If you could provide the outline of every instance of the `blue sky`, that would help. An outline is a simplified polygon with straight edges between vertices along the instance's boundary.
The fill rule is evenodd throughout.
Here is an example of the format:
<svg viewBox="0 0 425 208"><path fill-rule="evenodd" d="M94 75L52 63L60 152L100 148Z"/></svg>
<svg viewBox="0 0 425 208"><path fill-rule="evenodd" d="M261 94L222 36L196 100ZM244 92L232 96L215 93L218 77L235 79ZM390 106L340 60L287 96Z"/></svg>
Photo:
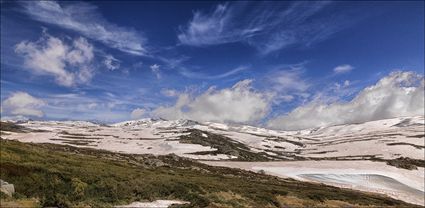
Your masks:
<svg viewBox="0 0 425 208"><path fill-rule="evenodd" d="M2 117L22 116L37 119L56 119L95 120L111 122L148 117L162 117L170 119L186 118L195 120L242 123L265 125L278 118L293 113L294 109L311 105L332 105L353 101L365 87L375 85L383 78L394 76L394 71L408 72L423 81L424 59L424 1L412 1L348 2L342 1L292 2L125 2L15 2L2 2L1 13L1 87ZM407 86L424 89L416 82ZM375 118L397 116L390 113Z"/></svg>

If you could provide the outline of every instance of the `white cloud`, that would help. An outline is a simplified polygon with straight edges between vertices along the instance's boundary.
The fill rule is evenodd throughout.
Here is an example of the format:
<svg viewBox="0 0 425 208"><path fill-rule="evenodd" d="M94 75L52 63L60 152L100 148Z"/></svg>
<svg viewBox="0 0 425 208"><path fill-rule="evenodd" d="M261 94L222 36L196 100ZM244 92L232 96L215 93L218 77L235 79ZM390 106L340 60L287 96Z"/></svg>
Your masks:
<svg viewBox="0 0 425 208"><path fill-rule="evenodd" d="M43 109L48 119L59 120L84 120L108 122L116 122L130 119L127 106L132 105L133 102L128 101L124 98L115 96L110 93L104 93L104 96L98 96L102 94L90 95L83 92L78 93L60 94L47 94L42 98L49 104L43 107Z"/></svg>
<svg viewBox="0 0 425 208"><path fill-rule="evenodd" d="M308 79L305 78L304 71L302 68L302 64L300 65L296 65L284 66L290 69L281 69L282 66L277 67L278 70L274 70L266 75L263 82L263 86L267 91L273 95L273 104L277 105L283 102L301 101L304 100L310 96L309 90L311 86Z"/></svg>
<svg viewBox="0 0 425 208"><path fill-rule="evenodd" d="M344 83L344 87L347 87L351 85L349 84L351 84L349 80L345 80Z"/></svg>
<svg viewBox="0 0 425 208"><path fill-rule="evenodd" d="M160 79L161 77L160 69L160 65L156 64L152 65L150 67L151 71L152 69L152 73L154 73L156 75L157 79Z"/></svg>
<svg viewBox="0 0 425 208"><path fill-rule="evenodd" d="M33 42L27 41L22 41L15 46L15 52L23 56L24 58L24 65L33 72L37 74L53 76L58 84L65 86L73 86L78 83L86 83L90 81L93 75L94 71L90 66L94 56L93 51L93 46L85 39L81 37L73 40L72 46L66 43L60 39L49 35L47 33L43 33L42 37L37 41ZM78 70L71 71L70 69L75 69L76 67Z"/></svg>
<svg viewBox="0 0 425 208"><path fill-rule="evenodd" d="M179 55L181 56L172 57L168 57L166 58L161 56L157 56L156 58L161 61L169 68L173 69L182 65L182 64L190 59L190 57L185 55Z"/></svg>
<svg viewBox="0 0 425 208"><path fill-rule="evenodd" d="M131 118L134 119L138 119L142 118L145 113L145 110L140 108L138 108L134 109L131 113Z"/></svg>
<svg viewBox="0 0 425 208"><path fill-rule="evenodd" d="M333 87L332 87L329 89L333 92L332 93L338 92L345 89L349 87L351 83L350 82L349 80L345 80L345 81L341 83L335 82Z"/></svg>
<svg viewBox="0 0 425 208"><path fill-rule="evenodd" d="M40 99L34 97L25 92L16 92L2 102L2 113L19 116L26 116L43 117L44 113L39 109L42 107L47 104L46 103L46 102Z"/></svg>
<svg viewBox="0 0 425 208"><path fill-rule="evenodd" d="M179 92L177 90L173 89L162 89L161 92L162 95L169 97L175 97L179 95Z"/></svg>
<svg viewBox="0 0 425 208"><path fill-rule="evenodd" d="M116 69L120 68L120 61L112 56L113 55L106 55L104 60L103 62L107 69L111 70L112 71Z"/></svg>
<svg viewBox="0 0 425 208"><path fill-rule="evenodd" d="M221 74L213 75L208 75L203 73L188 71L190 70L184 69L184 68L180 70L180 74L181 74L186 77L190 78L199 79L220 79L232 76L248 69L248 67L246 66L240 66L228 71Z"/></svg>
<svg viewBox="0 0 425 208"><path fill-rule="evenodd" d="M424 77L414 72L403 72L397 71L383 78L374 85L368 87L359 92L354 99L348 102L338 101L327 104L317 100L311 102L295 109L286 115L283 115L269 121L268 126L274 128L288 130L292 130L340 124L365 122L368 121L395 117L404 116L424 115Z"/></svg>
<svg viewBox="0 0 425 208"><path fill-rule="evenodd" d="M302 70L298 69L293 69L289 70L282 70L274 72L267 76L269 81L275 91L284 92L289 92L293 91L298 92L303 92L307 90L310 86L310 85L306 80L302 78L303 72Z"/></svg>
<svg viewBox="0 0 425 208"><path fill-rule="evenodd" d="M202 12L198 11L195 12L193 18L186 27L181 27L181 33L177 35L180 42L184 44L197 46L218 44L238 41L238 34L234 34L227 29L228 25L232 15L230 10L228 4L219 4L214 11L210 14L203 14ZM227 33L232 33L227 35Z"/></svg>
<svg viewBox="0 0 425 208"><path fill-rule="evenodd" d="M248 123L257 121L263 118L268 113L269 107L269 97L268 97L262 93L254 91L251 87L252 80L244 80L237 83L231 88L227 88L220 90L216 90L215 88L211 88L202 94L192 99L189 94L185 93L179 95L175 105L170 107L159 107L153 111L153 115L154 115L168 119L178 119L182 118L203 121L229 122Z"/></svg>
<svg viewBox="0 0 425 208"><path fill-rule="evenodd" d="M99 106L98 105L97 103L89 103L88 105L87 103L87 108L90 109L94 109Z"/></svg>
<svg viewBox="0 0 425 208"><path fill-rule="evenodd" d="M355 68L353 66L346 64L342 65L341 65L334 68L333 71L338 74L342 73L346 73L351 71Z"/></svg>
<svg viewBox="0 0 425 208"><path fill-rule="evenodd" d="M327 17L318 17L317 14L326 8L329 3L328 1L320 1L316 2L294 2L290 4L284 4L269 2L258 3L236 2L220 4L211 13L206 13L199 11L194 12L193 18L184 26L181 26L178 36L179 41L183 44L194 46L205 46L236 42L241 42L246 43L256 48L263 55L273 52L292 45L299 45L308 46L326 39L349 25L343 15L336 13L331 18Z"/></svg>
<svg viewBox="0 0 425 208"><path fill-rule="evenodd" d="M93 59L94 55L93 50L93 46L90 44L88 42L85 38L79 38L73 41L73 43L74 49L69 51L67 55L66 53L66 58L69 63L73 65L82 64L89 62Z"/></svg>
<svg viewBox="0 0 425 208"><path fill-rule="evenodd" d="M28 117L19 115L17 116L2 116L1 119L3 121L25 121L29 119Z"/></svg>
<svg viewBox="0 0 425 208"><path fill-rule="evenodd" d="M23 11L35 19L39 21L55 25L78 32L85 36L103 43L107 46L132 54L139 55L146 55L145 42L145 38L133 29L119 26L109 22L99 13L96 6L86 3L78 2L80 3L69 3L60 4L55 1L27 1L23 3L25 10Z"/></svg>
<svg viewBox="0 0 425 208"><path fill-rule="evenodd" d="M277 99L282 100L284 102L291 102L294 98L294 96L290 95L280 95L282 96L277 96Z"/></svg>

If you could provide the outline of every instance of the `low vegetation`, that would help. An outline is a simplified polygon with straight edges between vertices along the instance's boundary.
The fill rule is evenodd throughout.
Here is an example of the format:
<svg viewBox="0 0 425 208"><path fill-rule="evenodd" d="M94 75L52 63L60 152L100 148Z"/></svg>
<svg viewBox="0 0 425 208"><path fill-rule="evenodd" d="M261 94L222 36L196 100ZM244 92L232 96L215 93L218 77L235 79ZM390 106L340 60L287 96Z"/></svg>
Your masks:
<svg viewBox="0 0 425 208"><path fill-rule="evenodd" d="M253 152L245 145L222 135L206 132L194 129L190 129L192 130L188 130L189 135L184 135L180 136L179 143L184 143L197 144L205 146L209 146L218 150L213 151L205 151L193 153L194 154L208 154L212 155L223 154L234 156L236 157L238 161L271 161L272 157L263 152Z"/></svg>
<svg viewBox="0 0 425 208"><path fill-rule="evenodd" d="M374 155L359 155L355 156L351 156L333 157L299 157L298 160L314 160L318 161L323 160L336 160L341 161L348 160L352 161L359 160L367 160L381 162L386 162L387 165L390 165L399 168L411 170L417 169L417 167L421 167L425 168L425 160L408 158L409 157L401 157L393 159L385 159L378 157Z"/></svg>
<svg viewBox="0 0 425 208"><path fill-rule="evenodd" d="M32 129L22 126L21 125L10 122L6 122L0 121L0 127L1 135L5 135L9 134L7 132L23 133L34 132L47 132L44 130L38 130Z"/></svg>
<svg viewBox="0 0 425 208"><path fill-rule="evenodd" d="M28 129L22 126L18 125L15 124L10 122L6 122L0 121L0 127L1 131L17 132L20 133L26 132L30 129Z"/></svg>
<svg viewBox="0 0 425 208"><path fill-rule="evenodd" d="M135 201L150 201L158 199L176 199L191 202L185 207L282 207L295 205L310 206L317 204L325 206L339 203L349 206L414 207L414 205L380 195L332 187L320 184L301 182L289 179L281 179L276 177L235 169L219 167L212 167L172 155L155 157L151 155L128 155L84 148L50 144L29 144L1 139L0 171L0 178L15 185L16 192L12 198L2 197L2 206L23 206L31 203L39 206L76 207L107 207L126 204Z"/></svg>
<svg viewBox="0 0 425 208"><path fill-rule="evenodd" d="M425 146L421 145L419 145L403 142L394 142L392 143L388 143L386 144L390 146L399 145L405 145L414 147L418 149L425 149Z"/></svg>
<svg viewBox="0 0 425 208"><path fill-rule="evenodd" d="M386 160L386 163L389 165L394 166L398 168L402 168L411 170L413 169L417 169L417 167L425 167L425 161L423 160L407 158L408 157L401 157L396 159L390 160Z"/></svg>

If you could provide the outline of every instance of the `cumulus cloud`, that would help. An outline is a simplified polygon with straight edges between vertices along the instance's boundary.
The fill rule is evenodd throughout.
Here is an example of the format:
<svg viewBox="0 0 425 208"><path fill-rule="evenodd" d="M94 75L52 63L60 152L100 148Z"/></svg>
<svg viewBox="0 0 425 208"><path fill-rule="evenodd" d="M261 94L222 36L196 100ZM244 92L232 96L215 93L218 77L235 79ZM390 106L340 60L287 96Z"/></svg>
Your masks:
<svg viewBox="0 0 425 208"><path fill-rule="evenodd" d="M168 107L159 107L153 111L153 115L168 119L191 119L201 121L232 122L245 123L253 122L263 118L268 113L269 107L269 100L270 98L262 93L254 91L251 87L252 80L244 80L237 83L232 87L218 90L211 88L197 97L192 98L189 94L185 93L180 94L174 106Z"/></svg>
<svg viewBox="0 0 425 208"><path fill-rule="evenodd" d="M355 68L353 66L346 64L338 66L333 69L334 73L340 74L341 73L346 73L351 71Z"/></svg>
<svg viewBox="0 0 425 208"><path fill-rule="evenodd" d="M206 12L198 11L194 12L193 18L185 25L180 27L180 31L178 35L179 41L183 44L194 46L205 46L236 42L241 42L246 43L256 48L262 54L267 54L292 45L301 45L308 46L326 39L349 25L349 21L340 14L336 13L330 18L316 15L328 7L330 1L319 1L317 2L293 2L289 5L270 2L235 2L217 5L215 9L210 12ZM350 21L356 21L352 19Z"/></svg>
<svg viewBox="0 0 425 208"><path fill-rule="evenodd" d="M40 99L34 97L25 92L15 92L9 97L2 102L2 108L1 106L2 113L18 116L24 116L43 117L44 113L39 109L42 107L47 104L46 103L46 102Z"/></svg>
<svg viewBox="0 0 425 208"><path fill-rule="evenodd" d="M39 40L34 42L28 41L22 41L15 46L15 52L23 56L24 58L24 65L33 72L37 74L53 76L58 84L64 86L73 86L78 83L86 83L90 81L94 73L94 69L90 66L94 56L93 50L93 46L85 39L81 37L73 40L72 44L68 44L60 39L49 35L45 31ZM78 69L72 71L71 69Z"/></svg>
<svg viewBox="0 0 425 208"><path fill-rule="evenodd" d="M398 71L392 73L378 81L376 84L368 87L359 92L352 100L347 102L339 101L331 103L325 103L315 100L305 105L299 107L290 112L286 115L279 116L269 121L268 126L276 129L293 130L332 125L351 123L356 123L402 116L424 115L424 76L413 72L404 72Z"/></svg>
<svg viewBox="0 0 425 208"><path fill-rule="evenodd" d="M134 109L131 113L131 118L134 119L138 119L142 118L145 113L145 110L140 108L138 108Z"/></svg>
<svg viewBox="0 0 425 208"><path fill-rule="evenodd" d="M119 26L109 22L99 13L96 6L83 2L60 4L55 1L27 1L22 3L25 9L24 12L39 21L55 25L75 31L89 38L103 43L107 46L132 54L139 55L146 55L145 43L145 39L143 36L133 29Z"/></svg>
<svg viewBox="0 0 425 208"><path fill-rule="evenodd" d="M151 71L152 69L152 74L153 72L156 76L158 80L159 79L161 78L160 68L160 65L156 64L154 64L150 66Z"/></svg>

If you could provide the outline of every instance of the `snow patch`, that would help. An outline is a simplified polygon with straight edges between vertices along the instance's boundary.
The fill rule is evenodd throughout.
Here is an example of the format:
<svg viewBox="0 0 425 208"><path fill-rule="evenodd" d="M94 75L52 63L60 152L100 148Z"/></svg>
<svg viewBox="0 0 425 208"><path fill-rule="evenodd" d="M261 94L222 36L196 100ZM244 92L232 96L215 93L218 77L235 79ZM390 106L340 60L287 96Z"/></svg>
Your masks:
<svg viewBox="0 0 425 208"><path fill-rule="evenodd" d="M128 205L124 205L114 206L117 208L167 208L172 205L179 204L186 204L190 203L185 201L169 200L155 200L157 201L149 202L134 202Z"/></svg>

